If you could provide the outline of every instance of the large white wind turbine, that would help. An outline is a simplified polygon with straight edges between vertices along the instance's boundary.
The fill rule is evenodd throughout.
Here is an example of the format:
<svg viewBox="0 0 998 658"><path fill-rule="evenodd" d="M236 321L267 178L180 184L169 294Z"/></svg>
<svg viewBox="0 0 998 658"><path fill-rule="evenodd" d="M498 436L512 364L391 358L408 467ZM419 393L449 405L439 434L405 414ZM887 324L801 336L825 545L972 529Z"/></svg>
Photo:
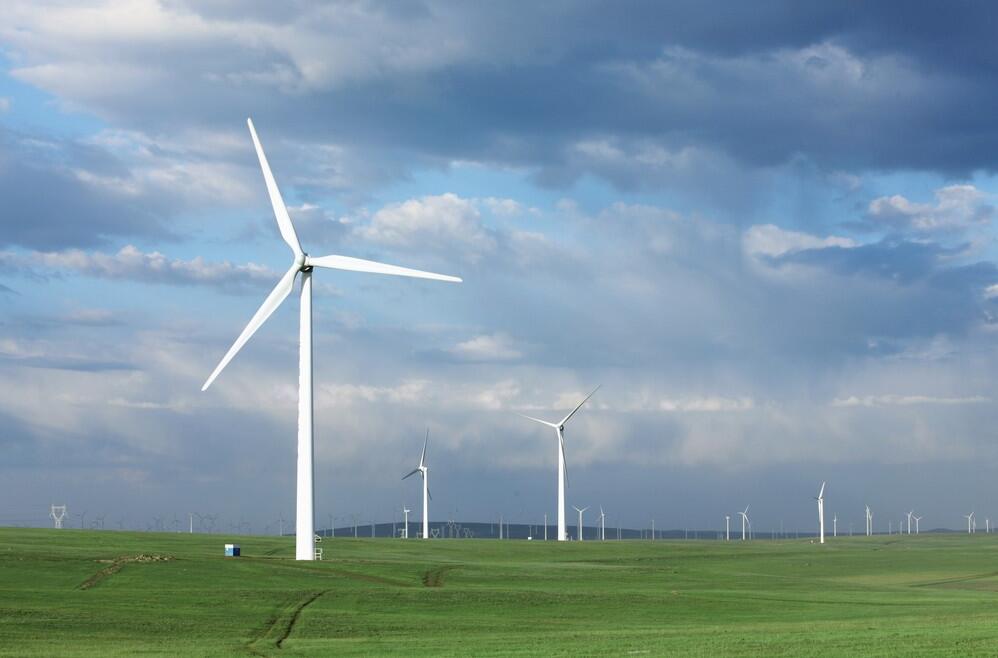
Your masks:
<svg viewBox="0 0 998 658"><path fill-rule="evenodd" d="M915 529L916 527L915 534L918 535L919 533L919 523L922 517L914 516L915 524Z"/></svg>
<svg viewBox="0 0 998 658"><path fill-rule="evenodd" d="M558 437L558 497L557 507L558 525L558 541L565 541L567 538L565 518L565 489L567 481L567 467L565 458L564 439L564 425L585 403L601 386L597 386L586 398L558 423L553 423L522 414L520 416L555 429Z"/></svg>
<svg viewBox="0 0 998 658"><path fill-rule="evenodd" d="M738 513L742 518L742 541L746 540L746 529L750 524L749 519L747 513L750 506L747 505L744 511Z"/></svg>
<svg viewBox="0 0 998 658"><path fill-rule="evenodd" d="M973 534L973 528L974 514L973 512L969 515L964 515L968 522L968 534Z"/></svg>
<svg viewBox="0 0 998 658"><path fill-rule="evenodd" d="M582 520L584 511L588 510L588 507L580 508L573 506L573 507L578 513L578 540L581 541L583 540L582 530L583 532L583 522Z"/></svg>
<svg viewBox="0 0 998 658"><path fill-rule="evenodd" d="M414 469L403 477L402 480L406 479L416 473L420 473L422 478L423 500L423 523L422 538L426 539L429 538L428 507L428 501L432 499L428 487L428 468L425 462L426 450L428 439L428 428L427 431L418 467Z"/></svg>
<svg viewBox="0 0 998 658"><path fill-rule="evenodd" d="M911 533L911 525L913 514L913 509L906 514L907 518L907 534L910 535Z"/></svg>
<svg viewBox="0 0 998 658"><path fill-rule="evenodd" d="M296 538L296 560L314 560L313 409L312 342L312 270L316 267L459 282L460 278L400 267L339 255L312 257L303 251L251 120L247 122L263 173L265 182L281 235L293 252L294 262L262 304L204 384L201 390L206 390L239 350L292 292L296 278L301 274L300 309L299 400L298 415Z"/></svg>
<svg viewBox="0 0 998 658"><path fill-rule="evenodd" d="M824 503L823 494L826 483L822 482L818 495L815 499L818 505L819 527L820 541L821 545L825 543L824 532Z"/></svg>

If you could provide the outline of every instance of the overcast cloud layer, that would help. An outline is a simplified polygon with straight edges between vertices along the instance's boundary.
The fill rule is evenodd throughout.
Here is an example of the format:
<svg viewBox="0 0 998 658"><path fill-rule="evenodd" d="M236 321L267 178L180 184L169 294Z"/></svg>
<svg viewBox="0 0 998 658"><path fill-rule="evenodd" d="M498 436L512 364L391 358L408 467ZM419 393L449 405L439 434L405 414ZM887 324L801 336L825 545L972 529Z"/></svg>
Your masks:
<svg viewBox="0 0 998 658"><path fill-rule="evenodd" d="M811 496L828 479L828 510L859 524L866 503L885 521L915 506L931 527L958 526L962 514L996 509L998 273L994 240L998 97L998 12L984 4L941 5L634 3L456 5L432 2L254 3L151 0L40 3L12 0L0 18L0 491L0 522L43 523L50 502L140 528L196 510L262 530L293 514L298 313L292 297L205 394L199 386L292 259L275 227L244 120L252 115L307 251L351 255L461 275L461 286L321 271L316 274L317 522L354 515L386 521L418 492L399 479L417 460L421 435L429 426L436 520L508 518L529 524L554 515L555 439L513 412L557 418L600 382L603 388L568 428L569 504L603 505L614 524L712 528L751 502L760 531L785 523L812 531Z"/></svg>

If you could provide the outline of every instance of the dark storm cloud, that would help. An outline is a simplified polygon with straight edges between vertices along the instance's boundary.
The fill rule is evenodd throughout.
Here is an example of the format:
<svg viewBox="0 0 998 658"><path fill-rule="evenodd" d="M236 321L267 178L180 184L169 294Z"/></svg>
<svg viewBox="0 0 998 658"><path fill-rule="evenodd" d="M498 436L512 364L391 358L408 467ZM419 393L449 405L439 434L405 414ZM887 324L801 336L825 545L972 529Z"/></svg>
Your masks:
<svg viewBox="0 0 998 658"><path fill-rule="evenodd" d="M0 198L4 198L4 212L0 214L0 244L40 249L103 245L114 237L139 236L162 239L170 237L162 222L163 214L135 199L123 198L111 190L82 181L78 172L87 171L109 176L120 176L125 167L109 154L99 149L64 140L54 140L13 133L0 128Z"/></svg>
<svg viewBox="0 0 998 658"><path fill-rule="evenodd" d="M297 3L277 13L267 4L173 2L152 15L160 29L150 41L131 37L126 30L103 42L73 34L55 34L26 10L22 30L0 35L20 57L15 75L133 129L155 131L208 126L225 130L250 112L273 134L353 146L355 159L382 159L387 176L404 175L404 167L463 159L537 168L544 183L561 185L589 171L625 187L667 183L691 166L689 149L705 158L729 158L748 167L771 167L803 156L826 168L927 170L960 173L996 167L998 133L989 118L998 110L998 57L992 44L998 10L989 4L903 5L764 3L628 3L455 5L434 3ZM145 74L112 76L103 67L111 51ZM79 78L103 73L95 84L81 84ZM70 50L51 45L55 38L69 40Z"/></svg>

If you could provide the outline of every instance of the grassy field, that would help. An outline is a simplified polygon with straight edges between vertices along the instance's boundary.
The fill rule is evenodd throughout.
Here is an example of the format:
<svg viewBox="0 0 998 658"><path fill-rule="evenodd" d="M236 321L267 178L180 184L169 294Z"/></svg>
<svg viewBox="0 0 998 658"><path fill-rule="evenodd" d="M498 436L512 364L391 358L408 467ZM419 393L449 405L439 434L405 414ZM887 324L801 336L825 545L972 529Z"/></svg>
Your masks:
<svg viewBox="0 0 998 658"><path fill-rule="evenodd" d="M293 538L241 537L243 558L222 558L224 536L60 530L0 529L0 655L430 655L831 655L998 655L998 535L934 535L838 539L821 547L808 541L700 542L688 541L578 543L472 540L337 539L323 542L327 560L311 564L293 561Z"/></svg>

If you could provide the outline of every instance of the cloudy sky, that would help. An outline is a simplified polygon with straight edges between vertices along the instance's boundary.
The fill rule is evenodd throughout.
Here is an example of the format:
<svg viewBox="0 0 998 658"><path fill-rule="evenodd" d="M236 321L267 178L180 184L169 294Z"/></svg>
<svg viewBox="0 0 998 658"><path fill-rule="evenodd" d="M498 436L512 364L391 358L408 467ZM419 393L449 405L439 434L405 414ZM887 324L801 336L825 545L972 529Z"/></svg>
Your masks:
<svg viewBox="0 0 998 658"><path fill-rule="evenodd" d="M812 496L827 478L827 511L860 529L867 502L881 525L914 507L927 527L958 527L963 513L997 516L998 286L995 203L998 192L998 12L987 4L723 3L574 3L302 2L150 0L63 2L6 1L0 28L0 522L43 524L51 502L135 528L194 511L249 521L257 532L294 512L298 302L291 297L205 394L199 387L292 259L278 233L244 120L252 115L307 252L364 257L463 276L461 285L322 271L315 276L317 518L392 520L403 503L417 507L418 483L398 479L415 465L427 426L435 519L538 521L555 513L555 438L513 412L558 418L598 383L603 387L568 428L569 504L605 506L611 524L714 528L750 503L756 529L815 526Z"/></svg>

